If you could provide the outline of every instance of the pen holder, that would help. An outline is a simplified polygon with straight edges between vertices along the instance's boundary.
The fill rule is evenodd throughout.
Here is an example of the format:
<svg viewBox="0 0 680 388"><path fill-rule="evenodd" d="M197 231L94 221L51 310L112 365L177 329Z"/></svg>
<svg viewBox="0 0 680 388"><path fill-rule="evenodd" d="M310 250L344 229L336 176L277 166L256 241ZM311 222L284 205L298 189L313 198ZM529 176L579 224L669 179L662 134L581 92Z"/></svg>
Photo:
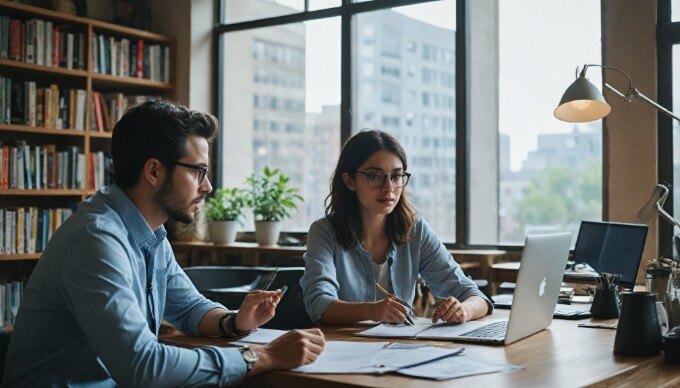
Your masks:
<svg viewBox="0 0 680 388"><path fill-rule="evenodd" d="M618 318L620 311L619 312L618 298L615 289L600 289L596 289L591 309L592 318L599 319L609 319Z"/></svg>

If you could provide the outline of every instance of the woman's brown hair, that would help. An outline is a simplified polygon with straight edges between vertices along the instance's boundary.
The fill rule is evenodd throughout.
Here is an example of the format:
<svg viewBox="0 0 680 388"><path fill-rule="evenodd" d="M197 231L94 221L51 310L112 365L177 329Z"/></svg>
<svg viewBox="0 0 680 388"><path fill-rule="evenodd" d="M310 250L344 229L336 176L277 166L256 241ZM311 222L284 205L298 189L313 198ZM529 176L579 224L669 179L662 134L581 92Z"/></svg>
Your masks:
<svg viewBox="0 0 680 388"><path fill-rule="evenodd" d="M354 246L361 233L361 218L356 193L350 190L345 184L342 178L342 173L347 173L354 178L358 168L375 152L383 150L391 152L402 161L404 172L407 168L407 161L405 151L394 136L380 130L364 130L351 137L344 145L331 181L331 188L330 193L326 199L326 216L330 222L340 244L346 249ZM392 212L387 217L387 232L391 240L398 245L409 242L411 230L415 221L416 213L407 196L404 188L399 201Z"/></svg>

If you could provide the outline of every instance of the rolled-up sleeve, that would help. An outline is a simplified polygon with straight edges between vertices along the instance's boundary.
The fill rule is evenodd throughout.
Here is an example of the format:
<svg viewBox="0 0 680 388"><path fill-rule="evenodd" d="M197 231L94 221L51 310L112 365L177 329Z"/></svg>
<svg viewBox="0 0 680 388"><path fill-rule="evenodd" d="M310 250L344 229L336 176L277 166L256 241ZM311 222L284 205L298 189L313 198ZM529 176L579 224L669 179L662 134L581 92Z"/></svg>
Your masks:
<svg viewBox="0 0 680 388"><path fill-rule="evenodd" d="M305 267L305 272L300 281L303 292L303 298L306 310L312 322L318 325L323 315L331 303L338 299L338 283L336 275L336 268L334 262L334 236L331 228L317 221L310 227L307 240L307 251L304 255Z"/></svg>
<svg viewBox="0 0 680 388"><path fill-rule="evenodd" d="M219 308L229 310L222 305L211 301L202 296L196 289L191 281L177 263L170 252L167 261L168 274L167 281L167 289L164 318L185 333L196 336L200 335L199 329L199 325L205 314L212 309Z"/></svg>
<svg viewBox="0 0 680 388"><path fill-rule="evenodd" d="M117 384L121 386L163 386L232 385L240 383L246 375L246 366L238 350L213 347L187 349L161 344L149 328L144 314L133 291L132 271L125 245L115 233L102 230L98 230L88 234L87 239L75 244L65 253L64 264L59 275L61 282L60 291L66 304L90 345ZM192 328L198 318L210 306L199 303L182 314L185 326ZM197 326L192 329L197 333Z"/></svg>
<svg viewBox="0 0 680 388"><path fill-rule="evenodd" d="M465 300L472 296L478 296L482 298L486 301L489 308L487 313L491 314L493 310L493 305L489 300L478 288L474 282L465 275L460 267L434 232L424 220L420 219L415 227L421 229L416 231L420 236L420 252L421 258L419 271L427 283L430 289L436 297L443 298L452 296L461 301Z"/></svg>

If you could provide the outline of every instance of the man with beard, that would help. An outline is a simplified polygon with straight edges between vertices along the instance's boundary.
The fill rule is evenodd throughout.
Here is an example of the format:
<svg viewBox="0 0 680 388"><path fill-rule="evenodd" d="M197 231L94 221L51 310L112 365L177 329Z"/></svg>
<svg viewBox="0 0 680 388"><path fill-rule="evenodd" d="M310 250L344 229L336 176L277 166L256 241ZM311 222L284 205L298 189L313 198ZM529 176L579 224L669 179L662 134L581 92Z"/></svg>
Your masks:
<svg viewBox="0 0 680 388"><path fill-rule="evenodd" d="M115 184L100 190L88 200L55 232L37 265L26 287L9 347L4 375L4 386L165 386L230 385L267 370L286 369L313 362L324 348L324 337L318 329L291 332L265 346L242 349L210 347L186 349L158 343L157 335L161 320L165 319L185 333L206 336L236 336L248 332L271 320L282 291L256 291L247 296L238 312L234 313L200 295L175 260L162 223L170 219L189 223L212 188L207 176L209 161L209 143L215 137L217 122L212 115L162 101L147 101L128 110L114 128L112 146Z"/></svg>

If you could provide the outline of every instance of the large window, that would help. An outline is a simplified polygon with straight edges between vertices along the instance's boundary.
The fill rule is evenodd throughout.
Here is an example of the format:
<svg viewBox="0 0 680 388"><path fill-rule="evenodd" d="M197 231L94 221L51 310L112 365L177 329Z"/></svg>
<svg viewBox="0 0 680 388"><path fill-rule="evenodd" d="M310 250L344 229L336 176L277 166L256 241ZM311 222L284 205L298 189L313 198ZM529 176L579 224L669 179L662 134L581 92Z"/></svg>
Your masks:
<svg viewBox="0 0 680 388"><path fill-rule="evenodd" d="M581 219L598 220L602 218L602 139L600 122L581 125L564 124L551 115L564 89L573 81L574 68L585 63L601 63L599 1L523 0L510 1L428 0L361 1L221 0L225 15L217 29L223 55L217 64L220 77L220 120L222 124L220 179L223 186L240 185L244 177L267 166L281 168L302 191L306 201L293 220L283 225L286 230L306 230L313 220L322 216L331 174L342 143L362 128L378 128L396 135L406 150L412 179L407 189L417 209L445 242L461 245L498 245L521 244L526 234L556 231L576 231ZM599 73L589 72L590 81L600 86ZM466 29L456 28L464 20Z"/></svg>
<svg viewBox="0 0 680 388"><path fill-rule="evenodd" d="M379 128L395 135L407 152L409 170L413 175L407 190L419 212L445 241L455 241L455 106L455 1L449 0L362 13L355 17L353 46L354 50L354 102L352 132L367 128Z"/></svg>
<svg viewBox="0 0 680 388"><path fill-rule="evenodd" d="M469 49L471 53L469 72L471 98L469 119L470 137L470 241L474 244L519 244L529 234L570 231L576 239L581 220L600 220L602 216L602 140L601 121L574 125L560 121L553 116L553 111L567 86L573 82L575 68L586 63L601 64L600 19L600 3L592 0L558 1L515 0L510 2L498 1L496 7L471 5ZM587 76L594 85L602 85L600 71L591 71ZM494 160L491 156L495 149L498 157Z"/></svg>
<svg viewBox="0 0 680 388"><path fill-rule="evenodd" d="M290 177L290 184L300 189L305 201L301 204L291 220L286 220L282 226L287 230L306 230L311 222L323 216L324 193L328 193L329 177L339 154L340 142L339 109L340 95L340 19L336 17L271 27L250 29L224 34L221 45L224 53L222 87L223 100L221 110L222 143L221 181L223 186L241 186L248 175L261 172L265 166L277 168ZM264 8L271 14L279 15L295 12L291 6L264 0L227 1L226 20L249 20L259 16Z"/></svg>

